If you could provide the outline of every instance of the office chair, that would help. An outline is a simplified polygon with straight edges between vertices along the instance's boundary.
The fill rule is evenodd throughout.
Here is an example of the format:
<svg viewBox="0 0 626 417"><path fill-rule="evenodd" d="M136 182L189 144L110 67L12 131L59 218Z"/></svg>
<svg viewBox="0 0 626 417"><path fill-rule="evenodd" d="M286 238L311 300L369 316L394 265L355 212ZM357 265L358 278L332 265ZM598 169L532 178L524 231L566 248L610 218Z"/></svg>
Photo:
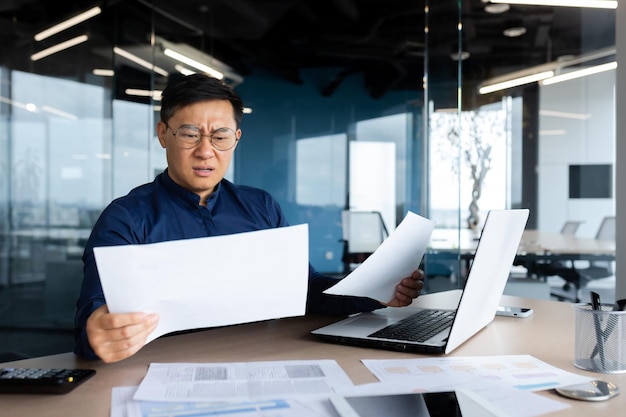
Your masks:
<svg viewBox="0 0 626 417"><path fill-rule="evenodd" d="M580 293L591 281L611 277L614 273L612 260L595 260L589 262L588 266L584 268L579 268L574 265L554 268L549 275L555 275L560 277L566 281L562 288L566 291L570 291L574 287L574 296L571 301L580 302ZM607 240L611 241L615 239L615 222L616 220L614 216L607 216L602 221L594 239L601 240ZM562 300L567 299L563 294L554 293L554 296Z"/></svg>
<svg viewBox="0 0 626 417"><path fill-rule="evenodd" d="M569 220L564 223L561 229L560 233L563 235L571 235L571 236L575 235L579 227L583 222L584 221L577 221ZM563 265L561 266L566 266L566 265L571 267L573 265L572 261L562 261L564 262L559 262Z"/></svg>
<svg viewBox="0 0 626 417"><path fill-rule="evenodd" d="M347 273L351 271L356 263L357 266L368 258L388 236L388 232L380 212L375 211L342 210L342 232L343 250L342 261L344 265L344 272Z"/></svg>
<svg viewBox="0 0 626 417"><path fill-rule="evenodd" d="M545 280L547 276L553 275L552 271L558 268L560 269L572 266L571 261L567 261L567 265L564 261L532 261L530 262L521 264L527 269L527 275L536 278ZM582 221L572 220L568 220L563 225L560 231L561 234L566 235L575 235Z"/></svg>
<svg viewBox="0 0 626 417"><path fill-rule="evenodd" d="M584 223L581 221L566 221L562 227L560 233L566 235L575 235L581 223Z"/></svg>

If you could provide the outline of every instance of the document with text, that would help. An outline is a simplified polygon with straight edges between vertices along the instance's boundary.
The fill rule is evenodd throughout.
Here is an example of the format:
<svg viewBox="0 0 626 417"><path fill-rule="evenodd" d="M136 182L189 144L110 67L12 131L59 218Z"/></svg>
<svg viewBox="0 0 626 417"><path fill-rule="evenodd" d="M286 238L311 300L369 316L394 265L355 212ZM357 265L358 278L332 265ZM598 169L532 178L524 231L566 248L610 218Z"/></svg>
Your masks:
<svg viewBox="0 0 626 417"><path fill-rule="evenodd" d="M401 279L411 275L419 266L429 242L435 225L434 221L427 219L409 211L403 220L393 232L367 259L348 275L333 286L324 292L328 294L368 297L386 303L393 299L395 292L395 287Z"/></svg>
<svg viewBox="0 0 626 417"><path fill-rule="evenodd" d="M158 326L148 338L146 344L162 335L176 331L237 324L286 317L300 316L305 314L308 285L308 225L300 225L221 236L162 242L152 244L115 246L94 248L96 262L108 308L111 313L156 312L160 317Z"/></svg>
<svg viewBox="0 0 626 417"><path fill-rule="evenodd" d="M110 417L195 417L205 416L248 417L337 417L330 400L324 398L288 399L272 399L253 401L192 401L172 402L150 401L137 401L133 399L138 386L126 386L122 387L113 387L112 392Z"/></svg>
<svg viewBox="0 0 626 417"><path fill-rule="evenodd" d="M428 358L377 360L362 360L362 362L384 385L359 386L360 390L369 389L380 392L383 387L387 390L403 390L413 392L432 392L464 389L472 391L506 415L512 417L535 417L567 408L565 403L535 394L535 392L585 382L593 379L556 368L530 355L497 355L495 356L439 357Z"/></svg>
<svg viewBox="0 0 626 417"><path fill-rule="evenodd" d="M319 397L326 398L353 384L340 366L333 360L321 360L317 361L281 361L226 363L152 363L134 396L134 400L151 401L251 401L266 399L279 399L303 397Z"/></svg>
<svg viewBox="0 0 626 417"><path fill-rule="evenodd" d="M535 391L549 389L586 382L593 379L556 368L529 355L498 355L491 356L449 357L422 358L395 360L362 360L363 364L381 381L409 381L414 388L420 390L445 390L457 387L468 386L476 386L482 383L491 383L495 381L500 385L527 391Z"/></svg>

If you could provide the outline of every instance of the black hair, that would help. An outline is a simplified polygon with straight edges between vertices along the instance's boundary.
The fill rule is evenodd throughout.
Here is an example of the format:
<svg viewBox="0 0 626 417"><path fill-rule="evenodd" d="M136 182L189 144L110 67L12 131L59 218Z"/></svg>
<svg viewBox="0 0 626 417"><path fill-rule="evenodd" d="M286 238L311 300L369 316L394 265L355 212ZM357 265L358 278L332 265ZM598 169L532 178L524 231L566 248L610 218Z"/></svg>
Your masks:
<svg viewBox="0 0 626 417"><path fill-rule="evenodd" d="M232 88L222 81L204 74L196 73L186 76L182 76L172 79L166 88L162 92L160 116L162 121L166 123L174 114L177 110L194 103L207 100L229 100L232 106L237 127L239 129L243 114L243 104L242 100L239 96Z"/></svg>

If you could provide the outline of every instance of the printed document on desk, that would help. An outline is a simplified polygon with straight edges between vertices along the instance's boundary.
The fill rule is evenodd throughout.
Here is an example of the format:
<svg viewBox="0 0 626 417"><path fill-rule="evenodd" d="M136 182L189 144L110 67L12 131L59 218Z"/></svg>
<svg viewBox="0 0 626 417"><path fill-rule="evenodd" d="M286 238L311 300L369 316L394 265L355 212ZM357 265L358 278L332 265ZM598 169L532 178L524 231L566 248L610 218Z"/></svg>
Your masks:
<svg viewBox="0 0 626 417"><path fill-rule="evenodd" d="M376 360L363 359L362 363L381 381L397 381L410 382L415 390L420 391L437 390L441 391L462 387L472 388L484 384L489 384L495 381L501 385L525 391L538 391L587 382L593 378L565 371L548 364L530 355L498 355L494 356L442 357L402 359Z"/></svg>
<svg viewBox="0 0 626 417"><path fill-rule="evenodd" d="M94 248L95 257L109 311L113 313L142 312L157 312L160 317L158 326L148 338L146 344L162 335L176 331L227 325L304 315L308 285L308 225L293 226L213 237L181 240L139 245L126 245Z"/></svg>
<svg viewBox="0 0 626 417"><path fill-rule="evenodd" d="M408 276L419 267L434 228L435 222L409 211L403 220L389 237L366 260L347 276L324 292L329 294L368 297L386 303L393 299L395 292L395 287L401 279Z"/></svg>
<svg viewBox="0 0 626 417"><path fill-rule="evenodd" d="M513 417L532 417L549 413L567 408L567 404L535 394L535 392L586 382L593 378L565 371L548 364L530 355L498 355L494 356L440 357L407 359L371 360L363 359L362 363L390 390L401 387L406 392L433 392L463 389L472 391L502 411L502 415ZM372 383L371 390L381 390ZM369 387L361 386L361 391Z"/></svg>
<svg viewBox="0 0 626 417"><path fill-rule="evenodd" d="M305 360L301 361L275 361L216 363L152 363L134 396L134 400L170 402L209 401L255 401L267 399L306 398L326 398L353 385L350 379L340 366L333 360Z"/></svg>
<svg viewBox="0 0 626 417"><path fill-rule="evenodd" d="M185 402L136 401L133 398L138 386L124 386L112 388L111 408L110 417L188 417L192 416L237 417L337 417L334 409L328 399L274 399L254 401L209 401Z"/></svg>

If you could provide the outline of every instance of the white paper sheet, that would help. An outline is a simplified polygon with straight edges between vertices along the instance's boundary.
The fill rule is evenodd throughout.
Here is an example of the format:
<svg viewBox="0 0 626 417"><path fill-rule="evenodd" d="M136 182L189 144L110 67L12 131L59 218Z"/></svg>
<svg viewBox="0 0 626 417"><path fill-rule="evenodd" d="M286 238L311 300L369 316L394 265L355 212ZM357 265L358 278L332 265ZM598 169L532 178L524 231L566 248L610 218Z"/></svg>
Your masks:
<svg viewBox="0 0 626 417"><path fill-rule="evenodd" d="M363 364L381 381L385 382L386 389L391 390L399 388L411 392L423 392L446 391L462 389L471 390L510 417L533 417L568 408L567 404L538 395L533 392L590 381L592 378L571 373L552 366L530 355L499 355L492 356L428 358L393 360L362 360ZM373 384L371 387L361 386L361 390L367 389L378 390L382 389Z"/></svg>
<svg viewBox="0 0 626 417"><path fill-rule="evenodd" d="M409 381L416 390L447 390L460 387L476 387L483 383L488 384L496 382L500 385L526 391L537 391L571 385L588 381L592 378L571 373L552 366L529 355L499 355L495 356L445 357L393 360L362 360L363 364L381 381Z"/></svg>
<svg viewBox="0 0 626 417"><path fill-rule="evenodd" d="M137 386L121 386L119 387L113 387L111 397L111 404L110 417L129 417L128 409L128 405L133 402L133 398L135 391L136 393Z"/></svg>
<svg viewBox="0 0 626 417"><path fill-rule="evenodd" d="M394 231L362 264L332 287L326 290L327 294L360 296L371 298L386 303L393 299L395 292L395 287L401 279L408 276L417 269L420 264L434 228L435 222L409 211L403 220Z"/></svg>
<svg viewBox="0 0 626 417"><path fill-rule="evenodd" d="M137 386L128 387L113 387L110 417L187 417L191 416L238 417L337 417L329 400L324 398L316 399L312 398L302 399L273 399L250 402L235 401L229 402L222 401L210 402L165 402L137 401L133 399Z"/></svg>
<svg viewBox="0 0 626 417"><path fill-rule="evenodd" d="M304 315L308 285L308 225L299 225L223 236L171 241L151 244L102 247L94 248L95 257L109 311L113 313L140 312L156 312L161 317L158 326L148 338L147 343L164 334L175 331L235 324L285 317Z"/></svg>
<svg viewBox="0 0 626 417"><path fill-rule="evenodd" d="M152 363L134 396L134 400L149 401L172 401L179 402L202 401L256 401L265 399L310 398L327 398L340 390L352 386L352 382L339 365L334 360L281 361L218 363Z"/></svg>

